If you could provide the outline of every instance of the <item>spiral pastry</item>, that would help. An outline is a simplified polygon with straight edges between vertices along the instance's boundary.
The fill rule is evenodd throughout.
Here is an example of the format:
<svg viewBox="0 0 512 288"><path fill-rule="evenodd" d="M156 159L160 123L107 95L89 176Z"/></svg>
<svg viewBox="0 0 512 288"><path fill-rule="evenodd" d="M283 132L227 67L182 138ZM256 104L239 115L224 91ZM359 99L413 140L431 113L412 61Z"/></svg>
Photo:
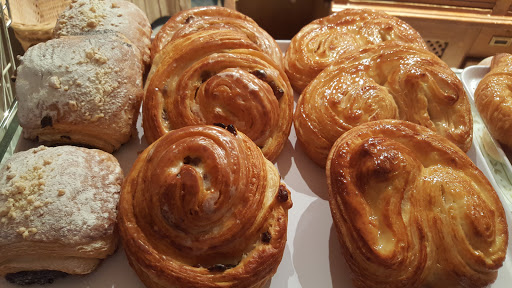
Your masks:
<svg viewBox="0 0 512 288"><path fill-rule="evenodd" d="M173 41L164 49L159 62L150 72L146 87L146 92L143 104L143 126L147 142L152 142L171 130L191 125L221 123L232 124L254 141L261 149L266 158L273 161L282 150L290 132L293 109L293 91L283 70L240 32L228 30L203 30Z"/></svg>
<svg viewBox="0 0 512 288"><path fill-rule="evenodd" d="M329 201L333 219L345 258L353 274L353 279L356 287L484 287L495 281L498 269L505 259L508 239L507 225L503 207L496 193L484 175L460 149L444 138L422 126L401 120L379 120L356 127L341 136L330 152L326 170L329 192Z"/></svg>
<svg viewBox="0 0 512 288"><path fill-rule="evenodd" d="M512 54L503 53L495 56L491 63L490 72L480 81L474 94L475 104L491 135L500 142L512 149Z"/></svg>
<svg viewBox="0 0 512 288"><path fill-rule="evenodd" d="M196 7L178 12L166 22L155 36L152 46L152 59L170 42L176 39L195 32L203 30L215 30L222 29L235 30L243 33L264 52L272 58L278 65L282 66L283 60L282 52L274 39L251 18L235 10L230 9L218 6L208 6L204 7Z"/></svg>
<svg viewBox="0 0 512 288"><path fill-rule="evenodd" d="M468 151L472 142L472 118L469 101L460 81L453 71L433 53L416 46L390 41L357 51L340 58L338 63L327 68L304 90L298 101L294 117L294 123L298 138L304 145L305 151L315 162L324 167L330 148L340 135L360 124L381 119L397 119L410 121L426 127L449 139L463 150Z"/></svg>
<svg viewBox="0 0 512 288"><path fill-rule="evenodd" d="M285 249L287 230L287 211L292 205L288 190L280 180L278 172L271 162L265 159L257 147L250 139L230 125L225 129L213 126L201 125L187 127L170 132L148 147L137 159L124 184L120 201L119 225L123 243L129 262L147 287L261 287L276 271Z"/></svg>
<svg viewBox="0 0 512 288"><path fill-rule="evenodd" d="M299 93L324 69L345 54L372 45L391 40L413 44L419 47L427 49L426 45L419 33L406 23L399 19L385 13L366 9L347 9L316 20L305 26L293 37L284 59L285 70L294 89Z"/></svg>

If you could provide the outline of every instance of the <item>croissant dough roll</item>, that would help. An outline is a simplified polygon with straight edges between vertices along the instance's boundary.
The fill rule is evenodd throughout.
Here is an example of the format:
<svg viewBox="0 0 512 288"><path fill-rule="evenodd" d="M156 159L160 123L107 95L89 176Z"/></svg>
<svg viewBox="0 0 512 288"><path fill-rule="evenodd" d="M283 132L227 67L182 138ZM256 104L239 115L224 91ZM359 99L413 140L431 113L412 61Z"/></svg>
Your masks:
<svg viewBox="0 0 512 288"><path fill-rule="evenodd" d="M485 287L495 281L498 269L505 259L508 240L508 230L503 207L496 193L485 176L460 149L444 138L422 126L399 120L380 120L355 127L340 137L330 152L326 170L329 190L329 201L333 219L345 258L353 274L353 280L356 287Z"/></svg>
<svg viewBox="0 0 512 288"><path fill-rule="evenodd" d="M200 125L181 128L170 132L148 147L136 160L123 186L120 203L119 225L124 247L131 265L147 287L261 287L275 273L283 254L286 242L287 212L292 205L286 186L280 182L278 171L261 153L251 140L231 126L226 129L213 126Z"/></svg>
<svg viewBox="0 0 512 288"><path fill-rule="evenodd" d="M145 65L150 65L151 26L144 12L136 5L128 1L118 0L73 0L67 9L60 14L54 29L54 36L57 37L73 35L78 35L89 32L105 31L106 30L121 33L131 41L139 50L141 54L141 58Z"/></svg>
<svg viewBox="0 0 512 288"><path fill-rule="evenodd" d="M474 95L475 104L491 135L500 142L512 149L512 71L512 54L503 53L495 56L491 63L490 72L485 75L478 85Z"/></svg>
<svg viewBox="0 0 512 288"><path fill-rule="evenodd" d="M235 10L217 6L208 6L204 7L196 7L178 12L172 17L161 27L152 43L151 55L152 59L170 42L176 39L198 31L205 30L222 29L235 30L243 33L264 52L274 60L278 65L282 66L283 60L282 53L278 45L274 39L251 18Z"/></svg>
<svg viewBox="0 0 512 288"><path fill-rule="evenodd" d="M19 105L18 116L24 137L49 144L78 144L98 148L111 153L129 140L138 116L143 95L142 76L143 70L138 50L121 35L107 33L75 36L69 36L51 40L34 46L27 50L18 69L16 88Z"/></svg>
<svg viewBox="0 0 512 288"><path fill-rule="evenodd" d="M100 150L69 146L62 146L50 148L40 147L13 154L0 169L0 276L25 271L55 270L73 274L86 274L95 269L102 259L113 253L117 246L118 234L116 229L117 207L123 178L123 173L117 160L110 154Z"/></svg>
<svg viewBox="0 0 512 288"><path fill-rule="evenodd" d="M294 116L294 125L298 138L304 145L306 153L318 164L323 167L332 145L340 135L360 124L381 119L401 119L422 125L449 139L463 150L468 151L472 142L472 117L469 101L460 80L450 68L434 54L416 46L389 41L340 57L338 62L322 71L317 77L303 92L298 101Z"/></svg>
<svg viewBox="0 0 512 288"><path fill-rule="evenodd" d="M324 69L345 54L372 45L391 40L412 44L422 48L428 49L420 34L405 22L395 17L382 12L365 9L346 9L316 20L305 26L293 37L284 58L285 70L294 89L299 93Z"/></svg>
<svg viewBox="0 0 512 288"><path fill-rule="evenodd" d="M267 159L274 160L282 150L290 132L293 109L293 91L283 70L240 32L227 30L203 30L173 41L162 51L160 59L156 59L148 77L143 106L143 126L146 139L151 143L169 131L189 125L223 123L234 125L258 145Z"/></svg>

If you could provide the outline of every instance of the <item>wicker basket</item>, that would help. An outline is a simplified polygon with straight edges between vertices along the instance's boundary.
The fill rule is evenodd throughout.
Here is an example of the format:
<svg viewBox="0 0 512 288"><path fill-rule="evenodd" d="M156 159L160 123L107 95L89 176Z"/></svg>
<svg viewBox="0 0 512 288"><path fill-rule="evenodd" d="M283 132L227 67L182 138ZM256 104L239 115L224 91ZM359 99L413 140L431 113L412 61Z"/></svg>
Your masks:
<svg viewBox="0 0 512 288"><path fill-rule="evenodd" d="M68 7L71 0L9 0L9 3L12 16L12 26L15 36L20 42L24 50L28 49L29 47L38 43L43 42L51 38L55 24L59 14L67 7Z"/></svg>

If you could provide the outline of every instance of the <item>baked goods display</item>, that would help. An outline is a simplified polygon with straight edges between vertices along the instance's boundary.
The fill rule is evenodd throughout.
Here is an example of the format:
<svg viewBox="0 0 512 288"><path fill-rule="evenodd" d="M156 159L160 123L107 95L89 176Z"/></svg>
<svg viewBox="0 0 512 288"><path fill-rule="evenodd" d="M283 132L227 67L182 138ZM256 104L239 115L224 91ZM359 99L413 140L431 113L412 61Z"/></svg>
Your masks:
<svg viewBox="0 0 512 288"><path fill-rule="evenodd" d="M401 119L422 125L449 139L463 150L468 151L472 143L472 118L470 104L461 82L454 72L434 54L417 46L389 41L339 57L339 62L323 70L300 95L294 115L294 125L298 138L304 145L304 149L308 156L323 168L332 145L342 134L363 123L383 119Z"/></svg>
<svg viewBox="0 0 512 288"><path fill-rule="evenodd" d="M18 284L45 284L68 274L90 275L61 278L52 287L90 286L127 287L456 287L508 287L510 258L506 217L511 217L483 173L495 184L478 145L472 146L472 113L460 82L448 66L427 50L418 33L398 19L376 11L350 9L311 23L295 37L287 54L290 77L285 73L283 56L274 39L246 15L220 7L197 7L177 13L157 33L149 55L147 19L127 1L74 0L58 21L54 40L30 48L22 59L16 81L20 120L24 136L16 150L25 150L41 143L53 145L70 144L99 148L105 151L68 146L42 147L15 154L0 171L0 287L13 288ZM292 72L298 46L316 54L305 61L314 66ZM293 114L293 92L288 76L305 87ZM124 245L112 258L119 235ZM143 83L144 65L153 64ZM129 174L124 182L119 163ZM142 121L136 122L142 99ZM289 134L293 117L296 133ZM319 165L312 165L303 151Z"/></svg>
<svg viewBox="0 0 512 288"><path fill-rule="evenodd" d="M196 7L178 12L174 15L161 27L152 43L151 53L152 59L169 43L181 37L203 30L221 30L225 29L238 31L246 35L247 38L254 43L277 63L282 66L283 58L282 53L278 45L274 39L251 18L235 10L230 9L218 6L207 6L205 7Z"/></svg>
<svg viewBox="0 0 512 288"><path fill-rule="evenodd" d="M136 5L128 1L118 0L72 0L68 8L60 14L54 29L54 36L58 37L74 35L79 35L91 32L108 31L120 33L129 39L131 43L139 49L144 65L150 65L150 55L151 35L152 31L151 26L144 12Z"/></svg>
<svg viewBox="0 0 512 288"><path fill-rule="evenodd" d="M102 260L114 252L117 246L118 236L115 228L117 209L123 174L116 157L100 150L69 146L49 147L41 146L25 151L16 153L7 160L0 170L0 276L19 284L45 283L52 282L54 276L66 273L71 274L86 274L92 272Z"/></svg>
<svg viewBox="0 0 512 288"><path fill-rule="evenodd" d="M235 30L223 29L205 29L179 38L167 44L155 59L146 82L142 113L145 137L150 144L171 130L191 125L222 123L232 124L254 141L261 149L264 155L271 161L277 157L283 148L290 132L293 112L293 92L286 75L280 66L259 49L244 33Z"/></svg>
<svg viewBox="0 0 512 288"><path fill-rule="evenodd" d="M326 171L329 191L329 201L333 220L345 259L353 274L353 284L357 287L485 287L494 282L506 256L508 231L505 213L497 194L483 173L476 167L465 153L446 139L420 125L398 120L382 120L367 123L354 128L341 136L334 145L329 155Z"/></svg>
<svg viewBox="0 0 512 288"><path fill-rule="evenodd" d="M395 17L382 12L365 9L346 9L313 21L304 27L292 38L284 59L285 70L295 91L301 93L310 82L324 69L330 65L343 55L369 46L388 41L398 41L428 49L420 34L405 22Z"/></svg>
<svg viewBox="0 0 512 288"><path fill-rule="evenodd" d="M491 64L489 73L486 74L479 83L475 91L474 96L475 104L491 135L501 143L512 149L512 91L511 87L512 79L512 54L502 53L493 57Z"/></svg>
<svg viewBox="0 0 512 288"><path fill-rule="evenodd" d="M76 36L69 36L51 40L34 46L27 50L17 71L16 90L19 103L18 116L24 137L48 144L70 143L90 146L111 152L129 140L138 115L143 94L142 74L143 70L138 50L121 35L110 33L98 33Z"/></svg>
<svg viewBox="0 0 512 288"><path fill-rule="evenodd" d="M124 183L120 201L119 225L123 243L130 264L147 287L262 287L276 271L284 252L287 234L287 211L292 205L291 197L275 166L264 158L260 150L249 138L232 126L226 128L204 125L186 127L171 131L152 144L139 155Z"/></svg>

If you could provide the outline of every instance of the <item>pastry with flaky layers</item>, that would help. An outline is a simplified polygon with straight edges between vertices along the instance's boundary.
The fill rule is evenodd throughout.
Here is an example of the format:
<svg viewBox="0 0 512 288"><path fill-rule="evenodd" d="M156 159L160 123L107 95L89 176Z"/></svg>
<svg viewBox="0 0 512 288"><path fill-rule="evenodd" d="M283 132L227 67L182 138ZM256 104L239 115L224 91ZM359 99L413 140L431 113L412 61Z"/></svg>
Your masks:
<svg viewBox="0 0 512 288"><path fill-rule="evenodd" d="M113 253L117 246L118 238L116 227L117 208L123 177L123 173L117 160L110 154L100 150L69 146L49 147L41 146L22 152L16 153L8 159L0 170L0 276L5 276L8 281L20 284L47 283L53 281L53 277L63 274L86 274L92 272L104 258Z"/></svg>
<svg viewBox="0 0 512 288"><path fill-rule="evenodd" d="M507 146L508 150L512 149L512 58L512 54L503 53L494 56L491 63L490 70L479 83L475 91L474 96L475 104L491 135L501 143Z"/></svg>
<svg viewBox="0 0 512 288"><path fill-rule="evenodd" d="M106 31L111 31L119 33L123 35L129 39L131 43L137 47L141 54L141 59L145 65L149 65L151 61L150 57L151 35L152 32L150 23L145 14L138 6L131 2L120 0L72 0L68 8L62 12L59 16L54 29L54 36L58 37L74 35L78 35L91 32Z"/></svg>
<svg viewBox="0 0 512 288"><path fill-rule="evenodd" d="M326 169L329 193L329 201L333 220L345 259L353 274L355 287L487 287L495 281L507 254L508 232L505 212L497 194L485 176L465 153L445 138L420 125L400 120L380 120L355 127L340 137L334 145L329 155Z"/></svg>
<svg viewBox="0 0 512 288"><path fill-rule="evenodd" d="M284 57L285 69L293 87L299 93L323 70L343 55L369 46L388 41L398 41L411 44L427 49L426 45L419 33L404 21L383 12L366 9L346 9L316 20L303 27L292 39Z"/></svg>
<svg viewBox="0 0 512 288"><path fill-rule="evenodd" d="M18 116L24 137L48 144L77 144L101 149L111 153L130 139L136 123L143 94L142 73L143 69L137 49L121 35L109 33L99 33L76 36L69 36L51 40L34 46L28 49L22 59L17 71L16 90L19 103Z"/></svg>
<svg viewBox="0 0 512 288"><path fill-rule="evenodd" d="M324 167L331 146L342 134L361 124L382 119L396 119L405 120L425 126L450 140L463 150L468 151L472 143L473 123L469 100L458 77L444 62L431 52L413 45L409 45L398 42L388 41L339 57L338 62L322 71L300 95L294 115L294 125L298 139L303 143L306 153L320 166Z"/></svg>
<svg viewBox="0 0 512 288"><path fill-rule="evenodd" d="M143 126L146 139L151 143L172 130L191 125L222 123L232 124L254 141L260 148L267 159L274 160L282 150L290 132L293 112L293 91L286 75L283 70L240 31L220 29L198 31L169 43L155 60L146 83L143 107Z"/></svg>
<svg viewBox="0 0 512 288"><path fill-rule="evenodd" d="M230 124L226 128L204 125L186 127L169 132L148 147L136 160L123 186L120 202L119 223L121 238L130 264L147 287L263 287L276 271L282 258L286 243L288 211L292 205L290 194L273 164L264 158L259 148L247 137Z"/></svg>
<svg viewBox="0 0 512 288"><path fill-rule="evenodd" d="M235 10L216 6L207 6L203 7L196 7L178 12L172 17L161 27L152 43L151 53L152 59L169 43L181 37L203 30L221 30L225 29L238 31L242 33L279 65L281 66L283 61L282 53L278 45L274 39L251 18Z"/></svg>

